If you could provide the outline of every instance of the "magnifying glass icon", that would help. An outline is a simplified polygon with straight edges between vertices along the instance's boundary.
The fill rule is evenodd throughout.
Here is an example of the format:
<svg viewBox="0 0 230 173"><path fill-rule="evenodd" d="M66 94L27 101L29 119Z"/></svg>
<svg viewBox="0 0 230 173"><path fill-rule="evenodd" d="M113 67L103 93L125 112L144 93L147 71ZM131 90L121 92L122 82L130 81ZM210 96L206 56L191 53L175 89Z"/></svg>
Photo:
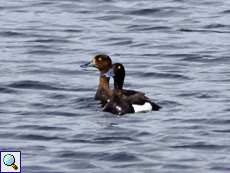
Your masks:
<svg viewBox="0 0 230 173"><path fill-rule="evenodd" d="M9 154L8 154L4 156L3 160L4 164L8 166L12 166L16 171L18 168L15 164L15 159L13 155Z"/></svg>

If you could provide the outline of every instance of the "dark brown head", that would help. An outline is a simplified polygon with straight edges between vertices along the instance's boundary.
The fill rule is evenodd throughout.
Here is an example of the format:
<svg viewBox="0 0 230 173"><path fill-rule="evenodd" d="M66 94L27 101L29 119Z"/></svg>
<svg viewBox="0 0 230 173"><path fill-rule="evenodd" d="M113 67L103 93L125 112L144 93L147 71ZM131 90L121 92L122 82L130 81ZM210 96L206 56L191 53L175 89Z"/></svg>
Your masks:
<svg viewBox="0 0 230 173"><path fill-rule="evenodd" d="M109 56L108 55L100 54L98 55L96 55L93 60L83 65L80 66L84 68L89 67L93 67L97 68L101 71L105 71L107 72L110 68L112 64L112 62Z"/></svg>

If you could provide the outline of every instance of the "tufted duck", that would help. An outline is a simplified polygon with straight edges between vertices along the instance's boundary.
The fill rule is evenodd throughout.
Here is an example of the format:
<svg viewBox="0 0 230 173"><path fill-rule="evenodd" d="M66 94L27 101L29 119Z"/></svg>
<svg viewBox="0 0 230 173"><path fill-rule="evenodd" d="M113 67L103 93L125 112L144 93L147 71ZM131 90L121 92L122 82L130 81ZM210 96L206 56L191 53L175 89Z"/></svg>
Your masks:
<svg viewBox="0 0 230 173"><path fill-rule="evenodd" d="M107 103L103 109L103 111L110 112L116 114L121 114L129 113L142 112L154 110L159 110L161 107L156 104L152 102L147 99L139 98L123 98L121 93L124 80L125 76L125 70L123 65L119 63L114 63L116 64L113 64L110 70L102 76L105 77L109 77L107 78L113 77L114 79L114 91L112 96L108 103Z"/></svg>

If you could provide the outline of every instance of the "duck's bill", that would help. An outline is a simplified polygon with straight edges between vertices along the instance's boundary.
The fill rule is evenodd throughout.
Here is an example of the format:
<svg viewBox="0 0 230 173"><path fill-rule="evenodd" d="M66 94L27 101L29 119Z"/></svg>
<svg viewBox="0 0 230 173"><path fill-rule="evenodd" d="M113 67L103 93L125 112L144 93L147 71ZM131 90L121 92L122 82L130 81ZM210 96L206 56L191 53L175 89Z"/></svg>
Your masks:
<svg viewBox="0 0 230 173"><path fill-rule="evenodd" d="M107 73L103 74L102 77L106 77L109 78L115 76L113 69L110 69Z"/></svg>
<svg viewBox="0 0 230 173"><path fill-rule="evenodd" d="M80 67L84 68L91 67L95 67L95 64L94 66L93 61L91 61L87 63L80 66Z"/></svg>

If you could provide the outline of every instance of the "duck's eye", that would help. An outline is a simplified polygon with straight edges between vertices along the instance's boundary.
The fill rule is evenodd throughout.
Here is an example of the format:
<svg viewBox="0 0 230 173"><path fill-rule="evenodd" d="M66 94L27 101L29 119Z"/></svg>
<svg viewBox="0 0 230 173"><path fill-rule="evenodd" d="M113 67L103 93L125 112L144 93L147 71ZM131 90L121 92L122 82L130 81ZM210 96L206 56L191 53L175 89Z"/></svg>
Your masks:
<svg viewBox="0 0 230 173"><path fill-rule="evenodd" d="M103 58L98 58L98 61L101 61L102 59Z"/></svg>
<svg viewBox="0 0 230 173"><path fill-rule="evenodd" d="M118 69L122 68L120 67L122 66L118 66Z"/></svg>

